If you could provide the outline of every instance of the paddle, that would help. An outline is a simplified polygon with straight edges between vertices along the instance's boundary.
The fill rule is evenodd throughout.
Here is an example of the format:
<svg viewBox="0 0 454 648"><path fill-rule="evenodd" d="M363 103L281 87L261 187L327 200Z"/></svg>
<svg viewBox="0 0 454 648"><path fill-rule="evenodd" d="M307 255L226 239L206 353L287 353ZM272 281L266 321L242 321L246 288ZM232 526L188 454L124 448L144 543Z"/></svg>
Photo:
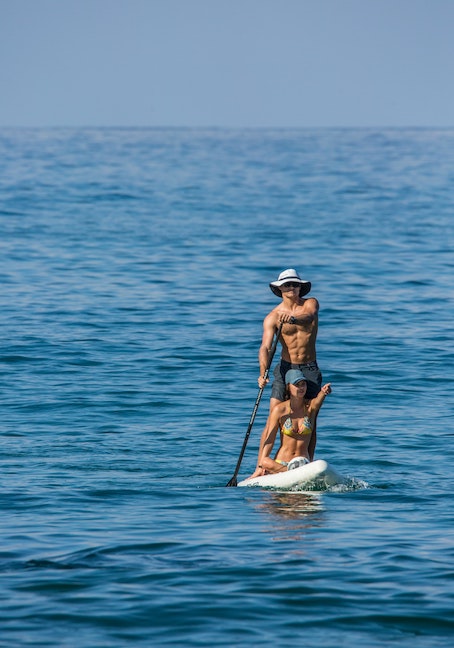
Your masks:
<svg viewBox="0 0 454 648"><path fill-rule="evenodd" d="M258 394L251 416L243 444L234 474L230 480L226 485L226 487L237 486L237 477L246 447L249 438L259 405L266 383L260 388ZM263 378L264 377L265 381L268 377L272 361L275 353L279 338L283 325L281 321L269 353L268 362Z"/></svg>

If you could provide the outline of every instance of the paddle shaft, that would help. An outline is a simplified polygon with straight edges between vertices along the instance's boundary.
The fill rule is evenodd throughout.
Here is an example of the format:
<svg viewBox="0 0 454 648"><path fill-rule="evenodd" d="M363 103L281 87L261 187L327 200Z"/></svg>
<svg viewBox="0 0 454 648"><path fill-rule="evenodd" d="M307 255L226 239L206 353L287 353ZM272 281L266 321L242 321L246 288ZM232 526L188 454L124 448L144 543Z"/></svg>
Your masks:
<svg viewBox="0 0 454 648"><path fill-rule="evenodd" d="M260 402L266 383L262 386L259 390L251 416L242 447L235 470L234 474L226 486L237 486L237 477L244 454L253 425ZM272 344L269 354L267 366L263 377L266 382L269 375L272 362L277 346L283 325L282 321L278 329Z"/></svg>

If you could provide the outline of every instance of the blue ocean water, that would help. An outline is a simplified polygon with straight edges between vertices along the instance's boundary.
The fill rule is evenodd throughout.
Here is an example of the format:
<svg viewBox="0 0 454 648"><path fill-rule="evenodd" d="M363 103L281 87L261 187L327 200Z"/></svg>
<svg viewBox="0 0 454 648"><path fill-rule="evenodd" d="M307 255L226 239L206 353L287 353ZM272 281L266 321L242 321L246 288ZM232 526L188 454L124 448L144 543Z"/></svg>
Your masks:
<svg viewBox="0 0 454 648"><path fill-rule="evenodd" d="M0 645L5 646L239 646L265 642L278 646L369 647L388 645L413 648L451 646L454 637L453 446L453 242L454 130L188 130L118 129L0 130L1 454ZM257 355L263 318L277 303L267 284L285 267L297 267L321 304L318 362L333 391L319 415L317 457L325 459L350 480L346 488L290 493L224 487L233 474L257 394ZM241 466L240 478L251 473L268 408L269 388L263 397Z"/></svg>

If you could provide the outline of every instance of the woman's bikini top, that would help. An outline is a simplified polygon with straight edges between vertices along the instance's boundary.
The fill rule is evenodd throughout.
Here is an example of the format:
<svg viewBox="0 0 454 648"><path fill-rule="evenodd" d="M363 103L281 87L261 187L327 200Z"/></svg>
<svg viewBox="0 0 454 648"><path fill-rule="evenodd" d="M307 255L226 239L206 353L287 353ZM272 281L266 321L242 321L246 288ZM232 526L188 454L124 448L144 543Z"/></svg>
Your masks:
<svg viewBox="0 0 454 648"><path fill-rule="evenodd" d="M303 419L303 423L301 429L294 429L292 420L289 416L281 426L281 430L283 434L294 437L308 435L312 433L312 424L310 419L307 415Z"/></svg>

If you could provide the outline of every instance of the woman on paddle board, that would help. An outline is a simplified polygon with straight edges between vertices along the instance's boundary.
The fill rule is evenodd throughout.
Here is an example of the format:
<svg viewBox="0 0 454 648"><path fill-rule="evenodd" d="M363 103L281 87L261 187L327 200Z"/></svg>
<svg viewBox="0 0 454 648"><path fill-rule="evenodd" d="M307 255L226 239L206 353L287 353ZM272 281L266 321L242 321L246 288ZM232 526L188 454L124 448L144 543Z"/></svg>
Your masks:
<svg viewBox="0 0 454 648"><path fill-rule="evenodd" d="M293 469L313 460L313 447L311 440L314 430L317 416L325 398L331 391L330 383L323 386L316 397L311 399L306 398L307 392L307 379L301 370L290 369L286 374L285 379L289 399L274 406L269 416L263 437L263 442L257 467L251 477L255 477L270 473L275 473ZM270 456L275 442L278 429L281 435L281 444L273 460Z"/></svg>

